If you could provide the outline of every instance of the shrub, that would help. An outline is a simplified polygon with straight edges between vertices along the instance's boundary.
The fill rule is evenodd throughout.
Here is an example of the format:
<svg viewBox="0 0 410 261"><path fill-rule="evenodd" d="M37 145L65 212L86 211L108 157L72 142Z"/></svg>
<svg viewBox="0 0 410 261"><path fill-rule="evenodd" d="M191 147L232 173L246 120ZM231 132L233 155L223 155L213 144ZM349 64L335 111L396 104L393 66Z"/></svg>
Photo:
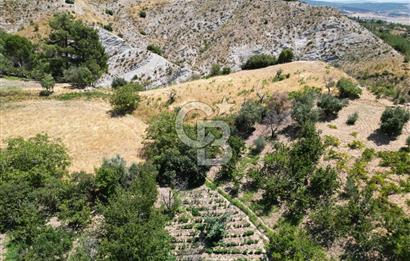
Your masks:
<svg viewBox="0 0 410 261"><path fill-rule="evenodd" d="M325 168L320 168L314 172L311 178L309 187L309 191L314 198L317 199L322 198L326 199L330 197L336 190L339 186L338 177L338 173L332 168L329 167Z"/></svg>
<svg viewBox="0 0 410 261"><path fill-rule="evenodd" d="M410 113L406 109L399 107L389 107L384 111L381 117L381 124L380 128L382 132L383 132L391 137L395 137L401 134L403 128L410 118Z"/></svg>
<svg viewBox="0 0 410 261"><path fill-rule="evenodd" d="M348 118L346 122L346 124L351 125L355 125L356 121L358 120L359 116L357 112L354 113L348 116Z"/></svg>
<svg viewBox="0 0 410 261"><path fill-rule="evenodd" d="M118 87L124 86L128 84L128 83L125 79L117 77L113 79L111 86L114 90L115 89Z"/></svg>
<svg viewBox="0 0 410 261"><path fill-rule="evenodd" d="M105 12L106 14L112 16L114 14L112 10L108 9L106 9Z"/></svg>
<svg viewBox="0 0 410 261"><path fill-rule="evenodd" d="M321 108L323 113L327 116L337 116L338 112L345 106L345 103L339 99L333 96L328 94L324 94L323 96L322 94L317 104L319 108Z"/></svg>
<svg viewBox="0 0 410 261"><path fill-rule="evenodd" d="M206 217L203 224L202 225L199 229L201 233L200 237L204 239L207 246L210 247L215 246L217 242L219 242L223 237L225 233L225 227L227 218L226 214L222 216L218 217Z"/></svg>
<svg viewBox="0 0 410 261"><path fill-rule="evenodd" d="M337 83L337 87L339 91L339 94L341 98L348 98L353 99L360 98L360 96L362 93L362 92L361 88L356 85L350 80L346 78L341 78Z"/></svg>
<svg viewBox="0 0 410 261"><path fill-rule="evenodd" d="M267 249L270 260L326 260L325 255L322 249L317 245L311 241L306 233L302 230L294 226L286 224L282 224L277 231L277 232L270 236L270 244L269 242Z"/></svg>
<svg viewBox="0 0 410 261"><path fill-rule="evenodd" d="M114 113L121 115L123 115L127 113L132 113L137 107L140 100L140 98L137 92L135 91L134 86L129 84L116 89L113 94L110 100L113 110Z"/></svg>
<svg viewBox="0 0 410 261"><path fill-rule="evenodd" d="M257 138L254 142L254 148L252 149L252 153L255 155L260 154L258 153L262 152L265 147L266 143L265 145L266 142L264 137L261 136Z"/></svg>
<svg viewBox="0 0 410 261"><path fill-rule="evenodd" d="M340 145L340 141L337 137L326 135L324 138L324 142L323 142L325 147L333 146L334 147L338 147Z"/></svg>
<svg viewBox="0 0 410 261"><path fill-rule="evenodd" d="M222 70L222 74L225 75L229 75L231 72L231 68L227 67L224 67Z"/></svg>
<svg viewBox="0 0 410 261"><path fill-rule="evenodd" d="M221 66L218 64L213 64L211 68L211 71L209 75L211 77L221 75Z"/></svg>
<svg viewBox="0 0 410 261"><path fill-rule="evenodd" d="M65 0L65 3L70 4L74 4L75 2L75 0Z"/></svg>
<svg viewBox="0 0 410 261"><path fill-rule="evenodd" d="M158 55L162 55L162 52L161 47L158 46L154 44L150 44L147 46L147 50L152 52Z"/></svg>
<svg viewBox="0 0 410 261"><path fill-rule="evenodd" d="M256 122L260 122L262 119L263 114L264 110L262 106L259 104L253 101L246 101L242 106L235 120L235 125L238 131L245 135L249 134L253 131L253 127Z"/></svg>
<svg viewBox="0 0 410 261"><path fill-rule="evenodd" d="M353 150L356 149L361 149L365 147L365 146L361 141L356 140L352 141L352 142L348 144L348 147Z"/></svg>
<svg viewBox="0 0 410 261"><path fill-rule="evenodd" d="M145 11L143 10L142 9L139 13L139 16L142 18L146 18L146 14L147 15Z"/></svg>
<svg viewBox="0 0 410 261"><path fill-rule="evenodd" d="M311 88L306 88L302 91L296 92L290 94L290 96L293 100L292 118L295 120L299 127L303 126L306 122L316 122L319 116L319 112L314 108L315 101L318 94L318 90Z"/></svg>
<svg viewBox="0 0 410 261"><path fill-rule="evenodd" d="M113 30L112 23L108 23L110 24L103 25L103 28L108 31L112 32Z"/></svg>
<svg viewBox="0 0 410 261"><path fill-rule="evenodd" d="M278 58L278 63L280 64L292 62L294 55L291 49L286 49L282 50Z"/></svg>
<svg viewBox="0 0 410 261"><path fill-rule="evenodd" d="M51 74L47 74L43 76L40 82L42 87L43 87L47 95L48 94L53 92L54 84L55 86L55 81Z"/></svg>
<svg viewBox="0 0 410 261"><path fill-rule="evenodd" d="M255 55L250 57L245 64L242 65L242 69L245 70L249 70L262 68L267 67L273 65L275 65L277 62L276 58L270 55L262 54L258 55Z"/></svg>
<svg viewBox="0 0 410 261"><path fill-rule="evenodd" d="M82 88L92 84L94 82L95 78L92 74L92 72L86 67L76 67L72 66L68 70L64 71L64 79L68 82L70 82L73 86Z"/></svg>

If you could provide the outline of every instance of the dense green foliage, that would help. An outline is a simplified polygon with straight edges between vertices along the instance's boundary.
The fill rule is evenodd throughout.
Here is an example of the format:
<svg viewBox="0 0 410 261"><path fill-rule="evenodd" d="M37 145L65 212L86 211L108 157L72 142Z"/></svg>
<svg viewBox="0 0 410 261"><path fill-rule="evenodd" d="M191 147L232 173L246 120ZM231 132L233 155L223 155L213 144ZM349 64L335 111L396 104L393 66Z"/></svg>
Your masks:
<svg viewBox="0 0 410 261"><path fill-rule="evenodd" d="M151 160L158 170L157 182L162 186L185 187L194 187L202 185L205 181L205 177L208 167L199 165L197 157L197 149L191 147L182 142L178 137L175 126L176 120L176 113L165 112L154 118L147 131L147 139L152 141L147 144L146 149L146 155L147 159ZM185 131L190 138L195 137L195 128L191 126L184 126Z"/></svg>
<svg viewBox="0 0 410 261"><path fill-rule="evenodd" d="M325 117L333 116L337 116L338 112L345 106L345 102L339 99L338 98L328 94L325 94L321 95L319 100L317 104L319 108L321 108L322 111Z"/></svg>
<svg viewBox="0 0 410 261"><path fill-rule="evenodd" d="M115 89L119 87L127 85L128 83L125 79L121 78L117 78L119 77L115 78L114 78L111 85L112 88Z"/></svg>
<svg viewBox="0 0 410 261"><path fill-rule="evenodd" d="M350 80L345 78L341 78L337 83L337 89L338 87L340 97L343 98L355 99L359 98L362 93L362 91L360 87L355 84Z"/></svg>
<svg viewBox="0 0 410 261"><path fill-rule="evenodd" d="M140 97L135 89L135 85L131 84L127 84L127 85L119 87L120 88L115 89L113 94L110 100L113 110L114 113L119 115L123 115L127 113L132 113L138 106L139 100L140 102Z"/></svg>
<svg viewBox="0 0 410 261"><path fill-rule="evenodd" d="M316 122L319 117L319 112L315 107L314 109L316 99L319 94L319 91L313 88L304 88L303 91L295 92L291 93L290 96L293 102L293 106L291 115L293 119L297 124L300 127L304 125L309 122Z"/></svg>
<svg viewBox="0 0 410 261"><path fill-rule="evenodd" d="M290 49L285 49L283 50L282 50L278 58L278 61L277 61L279 64L288 63L293 61L294 57L293 51Z"/></svg>
<svg viewBox="0 0 410 261"><path fill-rule="evenodd" d="M274 56L263 54L259 54L261 55L256 55L249 57L245 64L242 65L242 69L245 70L249 70L262 68L277 64L277 60Z"/></svg>
<svg viewBox="0 0 410 261"><path fill-rule="evenodd" d="M162 51L161 47L154 44L150 44L147 46L147 50L152 52L158 55L162 55Z"/></svg>
<svg viewBox="0 0 410 261"><path fill-rule="evenodd" d="M389 107L384 111L381 117L381 124L380 129L386 134L392 137L395 137L401 134L403 128L405 124L409 121L410 117L410 112L405 109L406 108L396 107Z"/></svg>
<svg viewBox="0 0 410 261"><path fill-rule="evenodd" d="M68 174L69 159L64 147L60 143L52 141L44 134L25 140L20 138L9 140L6 147L0 150L0 233L7 233L8 237L7 254L9 258L20 260L57 260L66 259L68 252L73 249L73 240L80 235L91 222L93 214L104 214L103 227L93 224L99 232L87 243L93 245L73 252L74 257L83 260L96 260L95 252L102 259L109 256L111 260L165 260L169 258L169 238L164 229L165 216L153 206L156 199L155 168L149 165L133 165L127 168L124 160L119 157L109 160L105 160L102 166L98 168L96 177L85 173L76 173ZM56 218L58 222L49 222L51 218ZM99 199L103 204L98 208ZM130 249L125 253L123 249Z"/></svg>
<svg viewBox="0 0 410 261"><path fill-rule="evenodd" d="M51 29L50 35L42 43L35 45L25 38L15 35L0 32L0 74L16 76L40 80L51 73L55 81L61 82L63 81L71 83L75 86L82 87L92 84L107 70L107 57L104 49L99 40L98 34L96 30L87 26L80 21L75 20L73 16L67 13L53 15L49 22Z"/></svg>
<svg viewBox="0 0 410 261"><path fill-rule="evenodd" d="M271 260L326 260L326 256L321 247L312 242L307 234L302 230L294 226L287 224L281 224L276 233L273 234L270 238L270 242L268 245L268 254Z"/></svg>
<svg viewBox="0 0 410 261"><path fill-rule="evenodd" d="M99 253L100 259L119 260L171 260L169 248L170 239L164 229L165 223L164 216L154 206L157 196L157 191L155 179L156 175L156 171L154 167L146 165L141 167L134 166L130 168L129 173L134 172L133 178L130 182L127 189L117 187L115 193L108 201L107 205L103 207L102 212L105 218L103 226L103 238Z"/></svg>
<svg viewBox="0 0 410 261"><path fill-rule="evenodd" d="M204 221L198 229L199 229L200 233L200 237L204 242L207 247L212 247L216 245L223 237L225 233L225 229L227 217L226 215L221 215L223 216L211 216L205 217Z"/></svg>

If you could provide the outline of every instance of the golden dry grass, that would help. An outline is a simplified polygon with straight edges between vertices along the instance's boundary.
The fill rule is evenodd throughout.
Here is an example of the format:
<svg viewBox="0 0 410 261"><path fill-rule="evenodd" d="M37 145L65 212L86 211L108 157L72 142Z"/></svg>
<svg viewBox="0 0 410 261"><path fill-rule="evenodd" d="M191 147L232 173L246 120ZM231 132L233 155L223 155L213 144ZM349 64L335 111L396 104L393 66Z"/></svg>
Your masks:
<svg viewBox="0 0 410 261"><path fill-rule="evenodd" d="M262 69L247 71L241 71L230 75L198 80L175 85L166 88L147 91L141 94L144 98L138 114L145 119L149 118L159 110L163 109L169 94L174 89L176 93L176 99L171 109L192 101L198 101L206 103L212 106L226 99L230 103L234 104L232 111L236 111L245 100L258 98L258 95L270 95L275 92L288 92L298 90L306 86L325 87L325 78L331 78L336 81L343 77L351 78L343 72L323 62L315 62L301 61L278 65ZM282 70L284 74L289 74L290 78L277 82L272 81L278 70Z"/></svg>
<svg viewBox="0 0 410 261"><path fill-rule="evenodd" d="M118 154L122 156L128 161L139 161L138 153L143 141L143 136L146 126L144 122L132 116L127 116L119 118L112 118L109 114L110 106L106 103L95 101L68 101L68 102L49 100L44 100L40 101L28 101L22 102L11 109L0 110L0 136L3 147L5 138L21 136L26 138L34 136L39 133L47 133L50 137L60 139L67 148L72 161L71 171L85 170L91 173L95 167L99 166L103 158L109 158Z"/></svg>

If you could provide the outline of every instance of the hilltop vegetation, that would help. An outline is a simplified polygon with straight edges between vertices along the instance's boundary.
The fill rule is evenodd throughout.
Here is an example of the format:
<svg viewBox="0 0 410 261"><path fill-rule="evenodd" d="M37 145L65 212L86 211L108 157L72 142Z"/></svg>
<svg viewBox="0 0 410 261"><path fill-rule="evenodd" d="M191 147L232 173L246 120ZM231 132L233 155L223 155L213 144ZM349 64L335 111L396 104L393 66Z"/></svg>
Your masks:
<svg viewBox="0 0 410 261"><path fill-rule="evenodd" d="M74 17L67 13L57 14L50 19L49 23L51 30L49 35L42 43L36 44L21 36L0 32L0 74L39 80L47 91L51 91L53 86L53 81L62 82L68 82L77 87L84 87L96 82L107 69L107 57L103 48L99 40L99 36L95 30L74 19Z"/></svg>

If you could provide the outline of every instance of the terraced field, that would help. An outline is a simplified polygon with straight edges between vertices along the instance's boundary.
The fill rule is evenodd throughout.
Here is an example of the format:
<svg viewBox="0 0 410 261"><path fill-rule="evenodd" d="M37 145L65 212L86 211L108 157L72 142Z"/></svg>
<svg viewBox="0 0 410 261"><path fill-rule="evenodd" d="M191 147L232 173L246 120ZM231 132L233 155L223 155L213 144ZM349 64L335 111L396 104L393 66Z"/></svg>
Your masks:
<svg viewBox="0 0 410 261"><path fill-rule="evenodd" d="M249 218L240 210L215 191L203 186L193 190L181 192L182 204L182 211L168 224L167 229L173 238L173 250L178 260L262 260L266 259L266 252L264 246L266 238L249 220ZM207 217L221 217L226 216L225 232L223 237L214 247L207 247L201 239L199 227L204 223Z"/></svg>

